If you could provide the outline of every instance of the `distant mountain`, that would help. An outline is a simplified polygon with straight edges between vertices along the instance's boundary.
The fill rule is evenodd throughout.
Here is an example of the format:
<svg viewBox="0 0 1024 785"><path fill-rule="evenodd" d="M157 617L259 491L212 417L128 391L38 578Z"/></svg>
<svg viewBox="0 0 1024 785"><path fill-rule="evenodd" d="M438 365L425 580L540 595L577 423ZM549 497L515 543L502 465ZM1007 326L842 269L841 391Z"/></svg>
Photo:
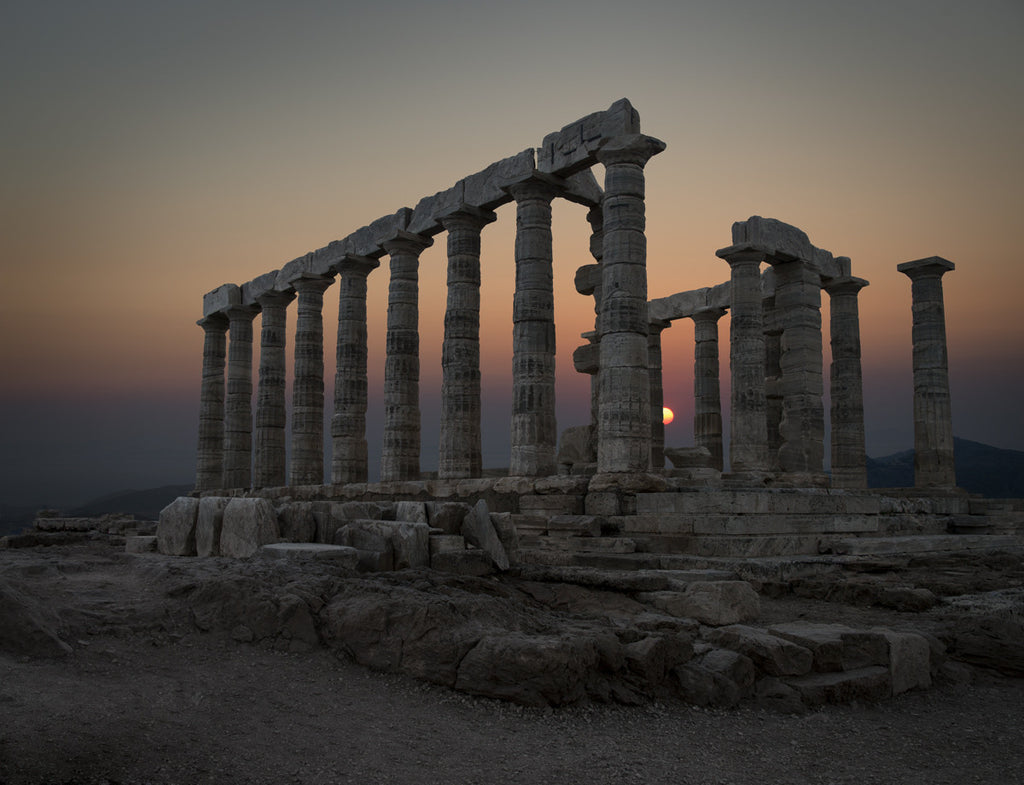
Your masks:
<svg viewBox="0 0 1024 785"><path fill-rule="evenodd" d="M129 490L112 493L65 512L70 517L92 517L110 513L129 513L142 520L158 520L160 511L176 498L190 493L194 487L190 485L170 485L141 491Z"/></svg>
<svg viewBox="0 0 1024 785"><path fill-rule="evenodd" d="M956 467L956 484L971 493L980 494L990 498L1024 498L1024 451L1002 449L964 439L954 438L954 459ZM868 487L912 487L914 480L914 450L907 450L880 458L867 458Z"/></svg>

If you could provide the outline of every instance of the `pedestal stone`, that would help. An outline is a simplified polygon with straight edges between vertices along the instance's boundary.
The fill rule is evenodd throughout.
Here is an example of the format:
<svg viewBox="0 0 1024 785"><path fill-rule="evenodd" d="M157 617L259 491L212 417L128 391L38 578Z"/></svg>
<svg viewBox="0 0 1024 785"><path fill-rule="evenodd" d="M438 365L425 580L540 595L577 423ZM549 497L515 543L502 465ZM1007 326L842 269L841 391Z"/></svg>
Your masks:
<svg viewBox="0 0 1024 785"><path fill-rule="evenodd" d="M226 332L229 324L228 318L222 314L212 314L196 323L204 329L204 340L197 463L196 490L213 490L223 487L224 450L225 384Z"/></svg>
<svg viewBox="0 0 1024 785"><path fill-rule="evenodd" d="M253 319L257 312L257 307L237 305L228 309L226 313L230 321L228 353L227 384L225 408L224 488L247 488L251 486L252 472L252 367Z"/></svg>
<svg viewBox="0 0 1024 785"><path fill-rule="evenodd" d="M833 279L825 286L830 298L830 326L832 357L830 378L831 400L831 446L832 486L839 488L867 488L860 335L859 328L858 292L869 283L863 279L848 276Z"/></svg>
<svg viewBox="0 0 1024 785"><path fill-rule="evenodd" d="M293 384L292 451L289 485L320 485L324 482L323 460L324 409L323 356L323 322L322 317L323 293L333 282L333 277L308 274L304 274L290 283L298 294L294 357L295 371Z"/></svg>
<svg viewBox="0 0 1024 785"><path fill-rule="evenodd" d="M692 316L695 331L694 390L695 407L694 414L694 442L696 447L706 448L711 456L711 466L719 471L723 471L723 452L719 370L718 321L727 311L721 308L707 308L696 311Z"/></svg>
<svg viewBox="0 0 1024 785"><path fill-rule="evenodd" d="M286 342L286 317L287 305L295 297L293 292L268 292L257 298L262 314L259 378L256 413L254 488L281 487L286 483L286 370L285 348Z"/></svg>
<svg viewBox="0 0 1024 785"><path fill-rule="evenodd" d="M907 275L912 281L913 320L914 418L915 444L915 487L955 486L955 471L943 295L941 278L947 272L956 268L953 263L940 257L934 256L897 265L897 270Z"/></svg>

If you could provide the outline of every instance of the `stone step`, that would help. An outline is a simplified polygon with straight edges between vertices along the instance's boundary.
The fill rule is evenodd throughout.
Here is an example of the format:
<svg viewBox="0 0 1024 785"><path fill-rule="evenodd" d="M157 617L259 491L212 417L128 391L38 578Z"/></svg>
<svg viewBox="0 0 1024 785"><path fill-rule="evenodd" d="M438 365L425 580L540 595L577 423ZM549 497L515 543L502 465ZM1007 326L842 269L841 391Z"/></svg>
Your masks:
<svg viewBox="0 0 1024 785"><path fill-rule="evenodd" d="M673 513L694 515L709 514L730 514L737 515L760 514L836 515L915 514L936 515L967 514L972 501L963 495L888 495L876 492L827 489L763 489L731 490L681 489L673 492L639 493L636 497L636 511L640 514L656 514Z"/></svg>
<svg viewBox="0 0 1024 785"><path fill-rule="evenodd" d="M584 551L604 553L632 553L637 551L637 544L633 539L624 537L609 537L550 536L546 537L538 537L534 546L543 549L550 549L572 551Z"/></svg>
<svg viewBox="0 0 1024 785"><path fill-rule="evenodd" d="M1015 535L950 534L946 535L923 535L902 537L837 539L830 542L830 551L835 554L858 555L885 554L906 554L936 552L952 552L968 550L983 550L1016 549L1024 548L1024 538Z"/></svg>
<svg viewBox="0 0 1024 785"><path fill-rule="evenodd" d="M876 515L788 514L755 513L751 514L737 514L648 513L615 518L615 522L623 533L718 535L822 534L857 533L871 533L883 531L883 525L906 522L893 522Z"/></svg>

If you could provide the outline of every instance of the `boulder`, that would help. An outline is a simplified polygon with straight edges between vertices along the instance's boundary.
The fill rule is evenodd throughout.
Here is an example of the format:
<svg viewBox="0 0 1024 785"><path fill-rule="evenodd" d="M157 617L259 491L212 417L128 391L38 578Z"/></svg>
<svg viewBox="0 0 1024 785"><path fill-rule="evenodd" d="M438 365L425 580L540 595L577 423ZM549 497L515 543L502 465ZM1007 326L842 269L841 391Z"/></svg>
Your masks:
<svg viewBox="0 0 1024 785"><path fill-rule="evenodd" d="M232 498L224 509L220 543L220 552L222 556L238 558L248 558L256 554L261 546L278 541L279 532L276 513L270 501L262 498Z"/></svg>
<svg viewBox="0 0 1024 785"><path fill-rule="evenodd" d="M510 565L507 553L495 528L491 521L486 501L480 500L476 504L464 518L461 529L461 533L465 540L486 552L500 570L507 570Z"/></svg>
<svg viewBox="0 0 1024 785"><path fill-rule="evenodd" d="M196 555L196 525L200 499L191 497L178 497L160 512L157 533L159 552L167 555L186 556Z"/></svg>
<svg viewBox="0 0 1024 785"><path fill-rule="evenodd" d="M224 497L202 497L200 501L198 510L196 526L196 551L198 556L220 556L220 542L224 511L231 499Z"/></svg>

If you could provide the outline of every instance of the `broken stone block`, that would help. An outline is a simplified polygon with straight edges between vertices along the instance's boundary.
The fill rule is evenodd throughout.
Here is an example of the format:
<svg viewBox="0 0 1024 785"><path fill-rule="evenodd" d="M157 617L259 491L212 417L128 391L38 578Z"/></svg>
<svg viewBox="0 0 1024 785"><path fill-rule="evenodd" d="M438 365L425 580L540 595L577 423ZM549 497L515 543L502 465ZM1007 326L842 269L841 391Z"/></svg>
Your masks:
<svg viewBox="0 0 1024 785"><path fill-rule="evenodd" d="M794 676L806 674L811 670L813 663L812 653L807 649L782 638L774 635L763 629L736 624L712 630L707 637L712 644L738 652L750 658L759 669L769 675L780 676L790 675Z"/></svg>
<svg viewBox="0 0 1024 785"><path fill-rule="evenodd" d="M153 552L157 552L158 548L157 540L157 536L140 535L142 536L129 536L125 538L125 552L135 554Z"/></svg>
<svg viewBox="0 0 1024 785"><path fill-rule="evenodd" d="M890 631L882 631L889 645L889 672L892 695L897 695L915 688L927 688L931 686L930 647L927 640L922 635Z"/></svg>
<svg viewBox="0 0 1024 785"><path fill-rule="evenodd" d="M470 505L459 502L426 502L428 522L431 526L443 530L448 534L457 535L461 533L462 523L466 515L471 510Z"/></svg>
<svg viewBox="0 0 1024 785"><path fill-rule="evenodd" d="M394 504L395 520L406 522L417 522L428 523L428 514L425 502L407 501L399 501Z"/></svg>
<svg viewBox="0 0 1024 785"><path fill-rule="evenodd" d="M490 513L490 519L506 552L510 563L514 564L519 561L519 536L512 513Z"/></svg>
<svg viewBox="0 0 1024 785"><path fill-rule="evenodd" d="M356 569L358 564L358 552L354 548L343 546L314 543L272 543L261 547L259 553L261 557L269 559L310 560L329 562L345 568Z"/></svg>
<svg viewBox="0 0 1024 785"><path fill-rule="evenodd" d="M710 626L722 626L754 620L760 613L760 602L756 593L746 581L696 581L687 585L684 591L663 591L647 593L640 597L641 601L649 602L659 609L671 615L682 618L693 618Z"/></svg>
<svg viewBox="0 0 1024 785"><path fill-rule="evenodd" d="M178 497L161 511L157 531L158 552L168 555L187 556L196 556L195 529L200 500L192 497Z"/></svg>
<svg viewBox="0 0 1024 785"><path fill-rule="evenodd" d="M198 510L196 526L196 551L198 556L208 557L209 556L220 556L220 542L223 520L223 513L230 499L225 497L202 497L200 501Z"/></svg>
<svg viewBox="0 0 1024 785"><path fill-rule="evenodd" d="M465 540L486 552L500 570L507 570L510 565L507 554L491 521L486 501L480 500L468 513L463 521L461 533Z"/></svg>
<svg viewBox="0 0 1024 785"><path fill-rule="evenodd" d="M856 700L878 701L888 697L891 692L888 669L880 665L837 673L812 674L783 680L799 693L803 702L808 705L820 705L828 703L844 703Z"/></svg>
<svg viewBox="0 0 1024 785"><path fill-rule="evenodd" d="M366 558L361 561L367 567L371 561L387 569L398 569L428 567L430 562L429 539L430 527L424 523L372 520L365 519L350 522L339 528L335 535L335 544L353 547L363 551L379 553L385 555L375 560ZM390 567L386 567L389 563L388 553L390 556Z"/></svg>
<svg viewBox="0 0 1024 785"><path fill-rule="evenodd" d="M278 510L278 515L281 537L289 542L298 543L311 543L317 540L317 522L313 512L312 504L305 502L286 504Z"/></svg>
<svg viewBox="0 0 1024 785"><path fill-rule="evenodd" d="M220 542L220 552L222 556L238 558L248 558L257 553L260 547L277 541L278 535L277 516L270 501L262 498L232 498L224 509Z"/></svg>

